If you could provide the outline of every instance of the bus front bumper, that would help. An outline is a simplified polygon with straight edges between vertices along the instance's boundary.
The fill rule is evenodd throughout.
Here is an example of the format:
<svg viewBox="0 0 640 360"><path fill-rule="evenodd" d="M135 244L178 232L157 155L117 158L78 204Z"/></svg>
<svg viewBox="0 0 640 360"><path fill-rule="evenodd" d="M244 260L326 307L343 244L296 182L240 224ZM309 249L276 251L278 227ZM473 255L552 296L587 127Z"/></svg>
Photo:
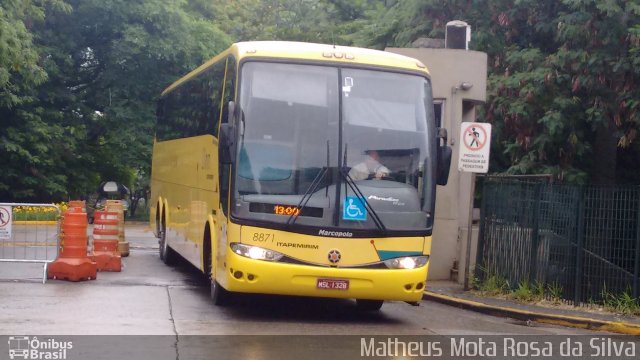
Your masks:
<svg viewBox="0 0 640 360"><path fill-rule="evenodd" d="M379 300L391 300L415 302L421 300L427 276L428 265L415 269L369 269L324 267L308 265L301 265L250 259L230 252L227 257L226 267L224 273L217 277L218 282L226 289L232 292L288 295L339 298L349 298ZM319 288L319 280L338 281L344 288L345 280L348 282L347 289L333 289Z"/></svg>

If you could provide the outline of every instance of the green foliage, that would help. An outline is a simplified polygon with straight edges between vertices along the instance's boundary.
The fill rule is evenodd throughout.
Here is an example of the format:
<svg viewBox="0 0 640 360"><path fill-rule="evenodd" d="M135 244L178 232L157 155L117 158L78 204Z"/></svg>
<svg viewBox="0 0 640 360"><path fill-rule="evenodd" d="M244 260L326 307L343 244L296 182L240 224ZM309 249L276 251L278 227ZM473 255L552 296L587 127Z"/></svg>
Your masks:
<svg viewBox="0 0 640 360"><path fill-rule="evenodd" d="M516 289L512 291L510 295L513 299L524 302L537 302L542 300L549 292L549 287L545 283L541 282L535 282L534 284L530 284L528 281L521 281Z"/></svg>
<svg viewBox="0 0 640 360"><path fill-rule="evenodd" d="M525 302L530 302L535 300L536 298L532 289L528 281L522 281L518 286L511 294L511 297L517 300Z"/></svg>
<svg viewBox="0 0 640 360"><path fill-rule="evenodd" d="M527 303L538 302L544 299L548 299L555 303L560 303L562 299L562 287L556 282L548 283L537 281L532 284L526 280L521 281L514 289L507 279L494 271L481 267L480 269L484 274L482 278L472 277L470 283L471 288L477 291L482 296L504 296L518 301Z"/></svg>
<svg viewBox="0 0 640 360"><path fill-rule="evenodd" d="M15 0L3 2L0 6L0 152L0 166L3 170L3 175L0 179L0 199L5 200L20 199L52 198L51 194L59 195L65 192L66 177L59 173L49 173L61 159L57 150L65 147L62 137L63 130L54 120L60 117L58 112L51 112L46 108L39 105L39 94L38 87L47 80L48 75L40 59L39 48L30 29L42 23L46 13L57 14L67 14L70 10L69 5L61 1L50 1L28 2Z"/></svg>
<svg viewBox="0 0 640 360"><path fill-rule="evenodd" d="M619 103L630 94L621 85L630 80L637 81L638 74L629 73L623 64L628 60L628 47L618 39L624 38L628 22L621 19L622 11L618 5L607 6L600 1L584 2L565 1L553 4L521 1L510 11L500 13L502 29L507 34L531 33L527 43L522 45L516 40L504 55L497 55L500 64L494 67L490 81L489 106L486 119L504 126L503 139L496 147L509 158L511 165L506 171L512 173L531 173L552 172L572 182L585 183L588 174L597 179L602 171L607 171L597 162L599 158L615 166L615 144L610 123L622 129L638 122L637 115L629 113L627 117L619 111ZM628 142L630 133L622 133L618 140L620 144ZM608 137L609 144L596 141L598 136ZM595 152L599 157L592 157Z"/></svg>
<svg viewBox="0 0 640 360"><path fill-rule="evenodd" d="M610 311L621 314L626 315L640 315L640 303L637 299L632 296L629 290L619 294L613 293L608 292L606 288L602 292L602 303L605 308Z"/></svg>
<svg viewBox="0 0 640 360"><path fill-rule="evenodd" d="M486 280L482 282L479 288L481 292L490 296L493 296L507 293L508 287L508 282L503 278L497 275L491 275Z"/></svg>
<svg viewBox="0 0 640 360"><path fill-rule="evenodd" d="M559 303L561 300L563 295L563 291L561 286L558 282L554 282L547 285L547 293L549 298L555 303Z"/></svg>
<svg viewBox="0 0 640 360"><path fill-rule="evenodd" d="M214 0L211 6L220 10L214 13L214 20L219 24L221 29L227 33L236 41L261 40L282 40L340 44L347 45L352 43L350 35L356 31L358 27L357 20L363 17L365 12L381 1L367 0L325 0L321 1L313 0L238 0L234 1Z"/></svg>
<svg viewBox="0 0 640 360"><path fill-rule="evenodd" d="M635 170L640 154L637 138L640 124L640 6L636 1L607 0L580 1L576 0L550 1L518 0L462 1L409 0L380 2L375 10L367 12L366 19L360 20L362 27L353 37L356 44L381 48L389 46L407 46L419 37L433 37L442 38L446 22L455 19L466 20L473 28L471 47L489 54L488 100L481 114L481 119L494 125L492 148L492 167L494 171L515 174L552 173L567 182L575 183L640 182L640 176Z"/></svg>
<svg viewBox="0 0 640 360"><path fill-rule="evenodd" d="M510 289L510 285L506 279L500 275L482 268L481 270L484 274L483 278L480 280L474 277L471 283L472 288L479 291L482 295L491 296L505 295L509 293Z"/></svg>
<svg viewBox="0 0 640 360"><path fill-rule="evenodd" d="M0 36L0 105L1 130L0 135L0 167L7 170L0 180L0 200L47 201L81 196L95 190L100 181L113 180L132 185L137 174L149 174L151 147L155 124L155 102L162 89L190 70L229 45L230 39L210 21L211 11L206 1L149 0L142 2L128 2L117 0L70 0L33 2L10 1L0 9L0 27L17 29L6 33L11 38L4 43L5 36ZM23 64L18 67L4 64Z"/></svg>
<svg viewBox="0 0 640 360"><path fill-rule="evenodd" d="M139 1L105 0L4 0L0 5L0 163L0 200L47 201L77 197L94 190L100 181L113 180L140 187L147 185L154 128L155 100L163 88L236 40L294 40L374 47L408 46L419 37L444 38L445 23L456 18L467 21L473 28L471 48L489 53L488 99L479 119L493 123L492 171L516 174L553 173L570 183L607 182L640 183L640 147L640 5L637 1L607 0L576 1L492 0L486 1L442 0L149 0Z"/></svg>
<svg viewBox="0 0 640 360"><path fill-rule="evenodd" d="M53 0L33 2L18 0L4 0L0 6L0 108L12 108L31 99L30 94L22 93L46 81L47 75L38 62L38 52L33 42L33 35L29 29L35 22L40 22L44 19L45 7L61 11L69 11L69 6L60 0Z"/></svg>

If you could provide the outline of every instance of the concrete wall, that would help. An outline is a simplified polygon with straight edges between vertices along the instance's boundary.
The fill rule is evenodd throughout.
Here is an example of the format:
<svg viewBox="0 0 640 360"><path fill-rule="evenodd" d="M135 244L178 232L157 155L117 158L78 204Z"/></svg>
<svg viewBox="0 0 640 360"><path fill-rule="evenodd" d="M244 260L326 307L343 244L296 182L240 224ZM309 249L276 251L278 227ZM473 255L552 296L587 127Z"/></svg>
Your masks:
<svg viewBox="0 0 640 360"><path fill-rule="evenodd" d="M486 101L487 66L487 53L456 49L432 48L387 48L386 51L413 57L424 63L431 72L434 100L444 100L442 125L448 132L450 145L453 151L453 156L448 185L438 186L431 261L428 279L436 280L449 279L454 275L451 270L455 261L458 263L459 273L456 277L461 281L466 255L467 229L471 191L471 173L460 173L457 169L460 129L462 122L476 121L476 107ZM459 85L464 82L473 85L469 90L462 90ZM475 246L472 245L472 269L475 258ZM477 239L477 231L472 232Z"/></svg>

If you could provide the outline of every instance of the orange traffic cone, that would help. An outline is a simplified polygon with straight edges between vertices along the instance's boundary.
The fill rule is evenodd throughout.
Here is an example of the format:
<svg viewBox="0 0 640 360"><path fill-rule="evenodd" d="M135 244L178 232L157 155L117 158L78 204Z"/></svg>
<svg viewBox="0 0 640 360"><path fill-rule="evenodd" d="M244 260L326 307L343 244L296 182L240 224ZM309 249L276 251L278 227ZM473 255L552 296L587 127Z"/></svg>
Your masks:
<svg viewBox="0 0 640 360"><path fill-rule="evenodd" d="M84 211L86 214L86 202L83 200L70 200L68 203L68 205L69 209L76 208L81 208L83 213Z"/></svg>
<svg viewBox="0 0 640 360"><path fill-rule="evenodd" d="M119 223L118 224L118 234L119 238L118 249L122 257L126 257L129 256L129 242L125 238L125 233L124 226L125 222L124 215L124 205L122 201L118 200L106 200L106 210L112 212L116 212L118 216Z"/></svg>
<svg viewBox="0 0 640 360"><path fill-rule="evenodd" d="M93 232L93 251L92 258L97 264L98 271L104 271L121 272L121 257L118 251L118 214L114 212L100 211L96 211L95 214Z"/></svg>
<svg viewBox="0 0 640 360"><path fill-rule="evenodd" d="M73 207L65 212L62 219L61 248L58 258L47 267L47 279L58 279L72 281L91 280L96 279L97 273L96 263L92 262L87 256L87 215L78 207Z"/></svg>

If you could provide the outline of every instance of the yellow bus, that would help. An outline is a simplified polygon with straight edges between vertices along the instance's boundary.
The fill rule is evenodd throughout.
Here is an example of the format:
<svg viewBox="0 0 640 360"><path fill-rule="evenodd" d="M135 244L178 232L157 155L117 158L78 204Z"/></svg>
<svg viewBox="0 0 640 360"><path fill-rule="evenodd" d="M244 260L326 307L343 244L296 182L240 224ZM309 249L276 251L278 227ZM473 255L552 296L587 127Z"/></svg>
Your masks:
<svg viewBox="0 0 640 360"><path fill-rule="evenodd" d="M158 103L156 136L153 149L150 221L160 242L160 258L169 265L179 255L211 277L211 297L217 306L231 302L231 293L255 293L356 299L358 308L378 311L385 300L417 302L423 295L429 262L434 215L436 184L446 184L451 156L444 131L435 128L430 77L425 65L412 58L370 49L306 43L268 41L237 43L166 88Z"/></svg>

